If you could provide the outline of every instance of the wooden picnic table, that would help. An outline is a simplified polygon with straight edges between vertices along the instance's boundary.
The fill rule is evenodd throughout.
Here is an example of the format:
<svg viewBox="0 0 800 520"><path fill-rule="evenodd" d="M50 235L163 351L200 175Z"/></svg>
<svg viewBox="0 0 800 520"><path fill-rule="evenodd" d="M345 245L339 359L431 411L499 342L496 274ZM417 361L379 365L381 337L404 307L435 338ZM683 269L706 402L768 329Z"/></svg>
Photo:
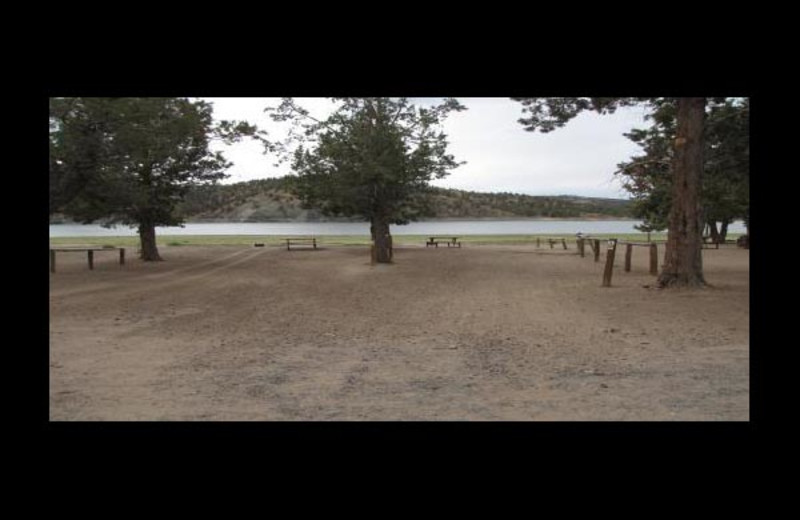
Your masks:
<svg viewBox="0 0 800 520"><path fill-rule="evenodd" d="M121 247L107 246L91 246L85 247L65 246L63 247L50 247L50 271L54 273L56 270L56 252L87 252L88 268L93 271L94 257L94 251L108 251L119 250L119 264L124 266L125 260L125 248Z"/></svg>
<svg viewBox="0 0 800 520"><path fill-rule="evenodd" d="M461 237L455 236L430 236L426 243L426 247L433 245L438 248L438 243L446 243L448 247L454 247L458 246L460 249L461 243L457 240Z"/></svg>
<svg viewBox="0 0 800 520"><path fill-rule="evenodd" d="M291 250L291 243L303 243L310 242L313 246L314 249L317 249L316 237L288 237L284 239L287 245L287 250Z"/></svg>

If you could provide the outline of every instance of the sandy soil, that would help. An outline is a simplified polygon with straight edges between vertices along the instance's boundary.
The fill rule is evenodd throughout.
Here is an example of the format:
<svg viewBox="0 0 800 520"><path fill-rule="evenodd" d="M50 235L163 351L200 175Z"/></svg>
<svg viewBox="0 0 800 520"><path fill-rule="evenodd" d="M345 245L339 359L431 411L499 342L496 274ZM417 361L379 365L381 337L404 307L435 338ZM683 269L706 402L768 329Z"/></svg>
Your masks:
<svg viewBox="0 0 800 520"><path fill-rule="evenodd" d="M749 252L735 247L704 251L705 278L715 286L702 290L654 290L646 248L635 248L632 273L622 272L623 253L618 255L612 288L601 288L603 262L577 256L574 243L568 251L522 246L466 246L461 249L396 248L394 265L371 266L363 247L287 251L281 248L213 247L163 247L164 263L144 263L132 258L121 268L113 252L95 254L95 271L88 271L84 253L58 254L58 272L50 275L50 420L358 420L559 420L729 420L749 420Z"/></svg>

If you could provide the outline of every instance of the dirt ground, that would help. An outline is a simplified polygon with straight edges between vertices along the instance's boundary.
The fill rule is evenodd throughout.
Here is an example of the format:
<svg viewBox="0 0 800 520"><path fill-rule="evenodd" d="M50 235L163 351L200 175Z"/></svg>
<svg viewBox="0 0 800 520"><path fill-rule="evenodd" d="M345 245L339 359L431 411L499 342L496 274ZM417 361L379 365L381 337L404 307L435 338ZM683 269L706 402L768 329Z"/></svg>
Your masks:
<svg viewBox="0 0 800 520"><path fill-rule="evenodd" d="M142 263L129 251L127 265L118 266L115 252L96 252L94 271L87 270L85 253L59 253L57 273L50 274L50 419L56 421L89 420L340 421L598 421L749 421L749 251L732 247L704 250L705 275L713 287L701 290L655 290L646 248L634 248L633 271L623 272L624 250L618 253L612 288L601 288L603 262L577 256L573 242L568 251L530 246L467 246L460 248L397 247L394 265L370 266L368 251L360 247L324 248L316 251L234 246L160 248L166 262Z"/></svg>

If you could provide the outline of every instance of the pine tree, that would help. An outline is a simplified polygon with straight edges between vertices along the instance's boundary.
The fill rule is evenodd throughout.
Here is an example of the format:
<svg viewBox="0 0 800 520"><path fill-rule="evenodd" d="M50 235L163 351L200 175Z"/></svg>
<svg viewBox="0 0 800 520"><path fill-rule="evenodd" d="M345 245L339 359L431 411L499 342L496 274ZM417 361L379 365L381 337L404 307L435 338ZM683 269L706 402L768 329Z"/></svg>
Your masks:
<svg viewBox="0 0 800 520"><path fill-rule="evenodd" d="M660 287L681 286L705 286L702 265L702 234L703 222L700 201L700 192L702 184L704 141L704 126L706 98L677 98L673 100L662 98L571 98L511 98L522 103L524 117L518 120L526 130L548 132L561 127L584 110L593 110L602 114L614 112L618 107L646 103L656 107L665 102L674 102L676 107L676 127L675 138L672 144L671 173L672 177L670 209L668 219L668 237L663 268L658 280Z"/></svg>
<svg viewBox="0 0 800 520"><path fill-rule="evenodd" d="M455 99L445 99L442 104L428 108L418 107L404 98L332 98L340 105L326 120L317 120L288 97L273 112L273 120L291 122L303 129L302 133L294 133L295 141L301 144L291 154L293 171L297 174L292 187L306 207L318 208L326 215L357 216L369 221L377 262L388 263L392 258L390 224L405 224L427 214L430 210L426 195L429 181L443 177L459 164L446 152L447 140L439 125L451 111L465 110ZM286 143L270 143L269 149L284 157L290 156L292 138Z"/></svg>
<svg viewBox="0 0 800 520"><path fill-rule="evenodd" d="M213 138L233 142L246 135L261 139L260 134L253 125L224 121L214 125L211 104L184 98L51 98L50 103L50 212L62 212L84 223L100 221L107 226L121 224L139 228L141 259L147 261L161 260L156 244L156 226L179 226L183 221L174 210L190 186L215 182L225 176L224 171L230 165L220 152L211 152L208 145Z"/></svg>

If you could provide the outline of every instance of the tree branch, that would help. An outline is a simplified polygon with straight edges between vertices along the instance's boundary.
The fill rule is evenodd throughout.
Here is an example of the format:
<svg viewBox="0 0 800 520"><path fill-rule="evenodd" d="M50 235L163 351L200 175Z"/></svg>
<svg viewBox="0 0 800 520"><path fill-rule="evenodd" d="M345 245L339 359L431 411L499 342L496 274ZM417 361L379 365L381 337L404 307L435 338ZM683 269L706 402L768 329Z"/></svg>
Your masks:
<svg viewBox="0 0 800 520"><path fill-rule="evenodd" d="M640 160L634 161L621 168L614 172L614 174L620 173L633 167L642 165L655 163L656 164L663 164L670 165L672 161L665 159L651 159L649 160Z"/></svg>

